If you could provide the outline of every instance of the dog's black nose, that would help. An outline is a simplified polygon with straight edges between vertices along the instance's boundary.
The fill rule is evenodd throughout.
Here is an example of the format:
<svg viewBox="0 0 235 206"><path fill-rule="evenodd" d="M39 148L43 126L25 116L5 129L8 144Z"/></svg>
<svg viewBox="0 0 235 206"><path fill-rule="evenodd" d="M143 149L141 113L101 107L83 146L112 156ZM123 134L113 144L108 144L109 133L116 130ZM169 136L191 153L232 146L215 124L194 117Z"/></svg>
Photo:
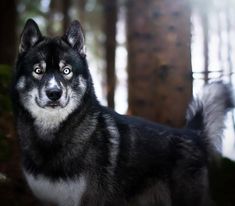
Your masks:
<svg viewBox="0 0 235 206"><path fill-rule="evenodd" d="M51 88L46 90L46 94L49 99L53 101L57 101L59 98L60 100L60 98L62 94L62 90L60 88L54 87L56 88Z"/></svg>

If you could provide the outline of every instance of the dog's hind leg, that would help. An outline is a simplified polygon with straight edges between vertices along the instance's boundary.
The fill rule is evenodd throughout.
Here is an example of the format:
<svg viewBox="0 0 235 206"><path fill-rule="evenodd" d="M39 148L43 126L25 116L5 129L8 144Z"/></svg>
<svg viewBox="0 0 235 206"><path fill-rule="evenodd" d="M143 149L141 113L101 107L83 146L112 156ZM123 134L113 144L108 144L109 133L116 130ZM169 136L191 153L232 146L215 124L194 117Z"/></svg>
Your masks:
<svg viewBox="0 0 235 206"><path fill-rule="evenodd" d="M158 182L147 189L141 194L134 198L128 205L129 206L172 206L171 201L171 196L169 188L167 183L161 182L163 181L158 181Z"/></svg>

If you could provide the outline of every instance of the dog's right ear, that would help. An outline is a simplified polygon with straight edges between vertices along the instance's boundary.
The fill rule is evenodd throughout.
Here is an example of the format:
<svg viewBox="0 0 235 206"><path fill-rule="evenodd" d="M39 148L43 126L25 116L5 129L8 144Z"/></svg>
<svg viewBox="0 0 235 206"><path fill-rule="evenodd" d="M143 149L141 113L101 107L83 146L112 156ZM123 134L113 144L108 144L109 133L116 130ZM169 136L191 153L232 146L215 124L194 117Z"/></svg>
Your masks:
<svg viewBox="0 0 235 206"><path fill-rule="evenodd" d="M40 31L38 26L34 20L30 19L28 19L25 25L22 33L21 36L19 49L19 53L21 53L25 52L36 44L42 37L42 35Z"/></svg>

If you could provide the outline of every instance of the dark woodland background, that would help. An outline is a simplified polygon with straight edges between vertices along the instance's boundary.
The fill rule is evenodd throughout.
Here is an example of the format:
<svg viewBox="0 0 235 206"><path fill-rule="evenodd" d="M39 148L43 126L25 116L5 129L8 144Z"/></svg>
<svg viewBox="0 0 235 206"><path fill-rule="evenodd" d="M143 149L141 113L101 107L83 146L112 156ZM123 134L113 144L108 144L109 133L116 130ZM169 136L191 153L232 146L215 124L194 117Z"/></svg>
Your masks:
<svg viewBox="0 0 235 206"><path fill-rule="evenodd" d="M43 33L47 35L62 35L72 19L79 19L84 28L89 61L95 83L99 84L97 89L102 102L115 109L117 108L121 101L126 101L126 109L122 109L123 113L140 116L175 127L182 127L184 123L184 118L187 105L195 90L200 90L199 86L214 79L221 79L234 85L234 70L233 39L235 35L235 2L231 0L206 0L95 0L0 0L0 7L1 14L0 19L0 206L22 206L39 205L26 186L20 170L20 154L13 122L13 118L9 96L9 87L11 76L11 71L15 61L20 33L27 18L33 18L39 25ZM210 171L210 182L212 196L218 206L235 206L235 163L230 159L224 157L219 165L212 165ZM193 35L199 26L201 37L197 42ZM198 61L193 55L200 55L201 68L196 68ZM200 52L195 51L195 43L200 42L201 48ZM230 125L234 125L233 114L230 114ZM228 134L234 136L233 129ZM215 50L213 44L218 45ZM217 41L212 40L216 36Z"/></svg>

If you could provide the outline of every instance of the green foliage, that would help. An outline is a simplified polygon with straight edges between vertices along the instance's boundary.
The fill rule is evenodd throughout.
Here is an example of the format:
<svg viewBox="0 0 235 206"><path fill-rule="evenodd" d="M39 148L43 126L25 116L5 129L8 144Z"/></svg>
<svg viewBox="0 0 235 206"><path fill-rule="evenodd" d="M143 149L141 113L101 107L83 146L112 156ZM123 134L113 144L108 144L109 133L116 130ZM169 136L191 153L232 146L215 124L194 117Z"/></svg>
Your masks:
<svg viewBox="0 0 235 206"><path fill-rule="evenodd" d="M0 132L0 162L6 161L9 160L11 153L11 151L9 143L7 141L5 136Z"/></svg>
<svg viewBox="0 0 235 206"><path fill-rule="evenodd" d="M41 15L42 16L46 15L41 11L40 6L40 0L33 0L35 1L29 0L21 0L18 5L18 12L21 13L19 20L20 20L20 26L24 24L27 19L30 18L36 17Z"/></svg>
<svg viewBox="0 0 235 206"><path fill-rule="evenodd" d="M0 89L1 87L0 94L0 113L5 112L9 112L11 109L11 105L9 95L9 88L11 76L11 67L8 65L0 65Z"/></svg>
<svg viewBox="0 0 235 206"><path fill-rule="evenodd" d="M9 94L9 88L11 77L11 67L8 65L0 65L0 89L1 87L0 94L0 115L11 111L11 104ZM5 135L0 131L0 162L8 160L10 156L10 147L8 143L7 142Z"/></svg>
<svg viewBox="0 0 235 206"><path fill-rule="evenodd" d="M17 24L18 30L18 36L19 36L27 19L32 18L37 21L37 22L40 26L40 29L44 32L45 32L46 26L46 20L48 17L48 13L42 10L42 5L41 7L42 1L40 0L20 0L17 7L18 13L20 14L18 20L18 26Z"/></svg>

